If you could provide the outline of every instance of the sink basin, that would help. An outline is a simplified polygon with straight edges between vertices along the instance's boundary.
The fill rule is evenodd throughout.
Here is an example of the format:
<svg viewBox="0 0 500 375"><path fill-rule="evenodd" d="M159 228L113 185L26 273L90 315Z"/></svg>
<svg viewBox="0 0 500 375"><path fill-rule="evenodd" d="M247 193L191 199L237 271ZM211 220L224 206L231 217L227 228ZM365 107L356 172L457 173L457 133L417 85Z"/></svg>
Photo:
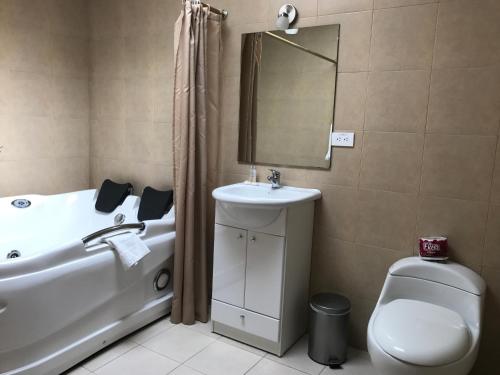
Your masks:
<svg viewBox="0 0 500 375"><path fill-rule="evenodd" d="M270 184L263 183L251 184L238 183L231 185L223 186L216 189L212 192L212 196L218 201L226 203L230 203L235 205L259 208L281 208L296 204L319 199L322 193L316 189L309 189L284 186L278 189L272 189Z"/></svg>

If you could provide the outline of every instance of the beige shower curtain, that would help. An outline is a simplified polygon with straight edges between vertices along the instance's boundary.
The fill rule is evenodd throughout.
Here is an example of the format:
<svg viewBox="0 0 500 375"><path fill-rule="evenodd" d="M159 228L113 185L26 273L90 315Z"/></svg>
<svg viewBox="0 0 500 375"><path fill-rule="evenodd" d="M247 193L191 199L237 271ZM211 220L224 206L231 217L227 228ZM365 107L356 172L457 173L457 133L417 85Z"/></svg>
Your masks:
<svg viewBox="0 0 500 375"><path fill-rule="evenodd" d="M176 212L176 237L174 263L174 294L171 319L174 323L192 324L197 320L204 322L208 321L209 281L209 266L211 262L213 223L213 201L211 197L211 191L216 182L217 158L219 131L219 86L221 47L221 17L211 13L208 8L196 2L185 1L182 12L176 23L175 32L175 70L173 132L175 206Z"/></svg>

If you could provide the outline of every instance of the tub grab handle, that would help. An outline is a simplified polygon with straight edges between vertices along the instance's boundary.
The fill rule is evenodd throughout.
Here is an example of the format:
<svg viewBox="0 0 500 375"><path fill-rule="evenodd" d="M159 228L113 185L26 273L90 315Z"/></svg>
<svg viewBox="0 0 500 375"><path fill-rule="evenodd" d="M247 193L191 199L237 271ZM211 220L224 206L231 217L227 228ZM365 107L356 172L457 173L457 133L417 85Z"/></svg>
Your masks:
<svg viewBox="0 0 500 375"><path fill-rule="evenodd" d="M136 223L122 224L106 228L95 232L83 238L82 237L82 242L85 244L106 234L121 230L130 229L139 229L139 231L143 231L146 227L145 223L143 222L139 222L141 223Z"/></svg>

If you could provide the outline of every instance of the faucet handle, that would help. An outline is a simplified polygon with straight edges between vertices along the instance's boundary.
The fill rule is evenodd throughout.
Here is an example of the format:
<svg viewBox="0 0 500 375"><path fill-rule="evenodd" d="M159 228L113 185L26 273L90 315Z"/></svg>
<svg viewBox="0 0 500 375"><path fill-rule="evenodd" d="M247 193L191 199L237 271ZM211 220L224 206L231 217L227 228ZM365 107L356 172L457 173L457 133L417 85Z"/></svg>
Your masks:
<svg viewBox="0 0 500 375"><path fill-rule="evenodd" d="M274 169L269 169L269 170L271 173L273 178L279 178L280 176L280 172L278 170Z"/></svg>

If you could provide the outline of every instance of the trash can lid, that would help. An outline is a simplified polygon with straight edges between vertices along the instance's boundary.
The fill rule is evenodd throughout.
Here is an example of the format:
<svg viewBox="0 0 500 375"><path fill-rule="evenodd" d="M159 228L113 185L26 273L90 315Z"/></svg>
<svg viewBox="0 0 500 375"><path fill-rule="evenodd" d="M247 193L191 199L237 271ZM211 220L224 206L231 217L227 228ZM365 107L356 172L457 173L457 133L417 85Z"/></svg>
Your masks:
<svg viewBox="0 0 500 375"><path fill-rule="evenodd" d="M311 298L310 305L316 309L328 314L341 314L349 312L351 307L350 302L347 298L341 295L332 293L320 293L315 295Z"/></svg>

